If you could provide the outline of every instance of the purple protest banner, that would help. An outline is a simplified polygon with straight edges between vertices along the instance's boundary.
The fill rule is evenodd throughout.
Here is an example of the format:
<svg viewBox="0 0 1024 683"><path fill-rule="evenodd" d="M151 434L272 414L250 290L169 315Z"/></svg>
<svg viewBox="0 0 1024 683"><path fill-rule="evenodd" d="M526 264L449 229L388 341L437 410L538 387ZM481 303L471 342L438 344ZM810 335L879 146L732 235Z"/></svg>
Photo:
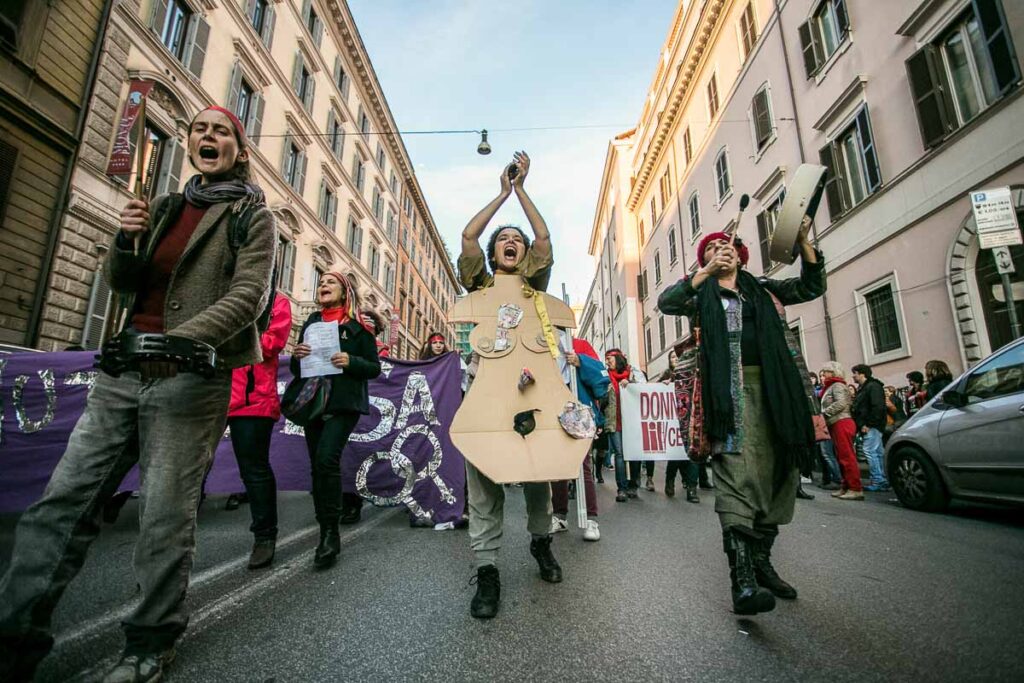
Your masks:
<svg viewBox="0 0 1024 683"><path fill-rule="evenodd" d="M429 361L382 360L382 376L369 383L371 413L360 420L342 457L342 490L357 492L376 505L406 505L416 516L428 516L435 523L457 521L464 510L465 460L451 442L448 429L461 401L461 373L458 355L451 353ZM63 452L73 427L84 409L87 393L95 377L92 352L11 354L0 360L0 512L18 512L38 499ZM275 428L271 443L271 460L279 490L310 490L310 464L302 429L282 418ZM243 490L229 438L221 440L206 486L207 493L231 493ZM291 379L287 358L282 358L279 380L279 394ZM121 487L128 490L137 486L137 471L131 472Z"/></svg>

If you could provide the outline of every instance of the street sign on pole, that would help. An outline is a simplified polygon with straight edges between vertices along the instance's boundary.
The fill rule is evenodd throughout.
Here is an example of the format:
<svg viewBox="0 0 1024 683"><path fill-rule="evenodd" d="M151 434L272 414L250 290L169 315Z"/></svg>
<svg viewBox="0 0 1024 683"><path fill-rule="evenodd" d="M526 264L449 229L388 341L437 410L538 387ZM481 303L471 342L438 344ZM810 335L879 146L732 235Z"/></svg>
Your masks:
<svg viewBox="0 0 1024 683"><path fill-rule="evenodd" d="M1017 219L1016 209L1009 186L972 192L970 196L981 249L991 249L995 247L1019 245L1024 244Z"/></svg>
<svg viewBox="0 0 1024 683"><path fill-rule="evenodd" d="M1007 275L1015 273L1015 268L1010 251L1009 247L1005 246L1002 246L992 249L992 254L997 267L997 272L1001 275L1005 274Z"/></svg>

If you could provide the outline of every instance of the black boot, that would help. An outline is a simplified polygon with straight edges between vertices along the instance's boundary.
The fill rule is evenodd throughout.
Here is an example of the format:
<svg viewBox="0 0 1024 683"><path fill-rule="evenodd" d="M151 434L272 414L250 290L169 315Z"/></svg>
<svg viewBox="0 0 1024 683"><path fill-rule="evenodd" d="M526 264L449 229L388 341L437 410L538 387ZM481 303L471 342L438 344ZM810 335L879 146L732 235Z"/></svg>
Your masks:
<svg viewBox="0 0 1024 683"><path fill-rule="evenodd" d="M272 563L275 554L276 542L274 538L255 540L247 567L251 570L267 567Z"/></svg>
<svg viewBox="0 0 1024 683"><path fill-rule="evenodd" d="M471 580L471 584L475 582L477 587L477 591L471 602L471 616L480 619L488 619L496 616L500 602L500 576L497 567L493 565L484 565L478 569L475 577Z"/></svg>
<svg viewBox="0 0 1024 683"><path fill-rule="evenodd" d="M698 494L696 488L688 487L686 491L686 498L687 502L694 503L700 503L700 499Z"/></svg>
<svg viewBox="0 0 1024 683"><path fill-rule="evenodd" d="M550 535L540 538L535 538L531 541L530 552L538 562L541 578L546 581L552 583L558 583L562 581L562 571L558 563L555 559L551 551L551 547L552 537Z"/></svg>
<svg viewBox="0 0 1024 683"><path fill-rule="evenodd" d="M340 552L340 535L337 522L331 522L333 523L321 524L320 535L320 541L316 549L314 557L314 566L318 569L325 569L330 567L335 563Z"/></svg>
<svg viewBox="0 0 1024 683"><path fill-rule="evenodd" d="M740 615L750 615L771 611L775 606L775 598L771 592L758 586L753 565L753 548L754 540L749 529L740 529L733 527L723 533L725 551L729 560L732 596L734 612Z"/></svg>
<svg viewBox="0 0 1024 683"><path fill-rule="evenodd" d="M753 561L756 579L759 585L770 590L772 594L781 599L792 600L797 598L797 590L791 585L780 577L770 562L771 550L778 534L777 528L758 528L757 532L763 537L753 544Z"/></svg>

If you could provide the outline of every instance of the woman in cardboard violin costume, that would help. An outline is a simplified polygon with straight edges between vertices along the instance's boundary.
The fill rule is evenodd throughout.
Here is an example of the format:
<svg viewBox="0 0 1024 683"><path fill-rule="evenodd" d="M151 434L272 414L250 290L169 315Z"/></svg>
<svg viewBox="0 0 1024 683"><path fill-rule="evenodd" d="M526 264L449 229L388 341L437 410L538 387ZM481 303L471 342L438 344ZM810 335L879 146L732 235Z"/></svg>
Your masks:
<svg viewBox="0 0 1024 683"><path fill-rule="evenodd" d="M121 227L112 241L103 268L105 279L127 304L127 332L164 334L214 348L217 365L202 375L175 361L148 361L114 376L100 371L77 425L43 495L20 519L10 568L0 583L0 680L27 680L52 646L50 616L67 585L82 566L87 549L99 532L98 512L134 464L140 465L140 532L134 556L134 573L141 589L141 601L123 623L127 642L122 658L104 681L146 681L160 678L189 619L185 599L194 551L196 514L203 479L225 429L233 368L262 361L257 321L269 297L275 245L274 221L260 188L249 182L248 150L244 127L231 112L215 106L200 112L189 126L188 159L199 172L187 182L183 193L157 197L152 206L144 200L131 200L121 215Z"/></svg>
<svg viewBox="0 0 1024 683"><path fill-rule="evenodd" d="M531 288L539 292L546 291L553 263L550 236L545 222L523 187L531 165L529 157L521 152L515 155L515 161L504 169L501 175L501 193L468 222L462 236L462 251L458 261L460 282L470 293L493 285L495 272L519 274ZM477 590L471 605L471 615L477 618L490 618L496 616L500 600L500 578L496 565L503 532L504 489L467 461L469 528L471 543L475 556ZM528 529L532 535L530 551L538 562L542 579L554 583L562 581L561 569L551 552L551 487L549 482L530 482L523 485L528 515ZM478 241L488 223L514 191L535 233L533 242L516 226L501 226L490 236L485 256ZM510 384L509 391L516 391L514 384Z"/></svg>
<svg viewBox="0 0 1024 683"><path fill-rule="evenodd" d="M691 277L671 286L660 295L657 306L663 313L688 316L692 328L700 327L700 359L705 438L710 441L717 492L715 508L721 522L725 550L729 560L734 611L743 615L773 610L776 598L795 599L797 590L779 577L769 560L779 527L792 521L799 480L798 466L813 453L815 434L812 421L806 368L785 323L782 306L808 302L821 296L826 288L823 256L808 241L809 220L802 226L797 242L803 263L800 277L786 280L756 278L744 269L750 255L741 241L721 232L707 235L699 243L697 255L701 268Z"/></svg>

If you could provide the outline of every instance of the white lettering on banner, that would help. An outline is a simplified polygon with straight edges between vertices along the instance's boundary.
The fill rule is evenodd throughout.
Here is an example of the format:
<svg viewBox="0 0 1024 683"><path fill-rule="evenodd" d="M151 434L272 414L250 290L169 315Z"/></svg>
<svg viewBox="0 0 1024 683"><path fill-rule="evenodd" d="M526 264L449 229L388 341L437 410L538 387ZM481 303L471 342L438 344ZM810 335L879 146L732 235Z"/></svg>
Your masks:
<svg viewBox="0 0 1024 683"><path fill-rule="evenodd" d="M620 393L620 400L622 423L622 441L625 460L683 460L688 459L682 432L679 425L678 412L674 388L670 385L651 383L630 383Z"/></svg>

